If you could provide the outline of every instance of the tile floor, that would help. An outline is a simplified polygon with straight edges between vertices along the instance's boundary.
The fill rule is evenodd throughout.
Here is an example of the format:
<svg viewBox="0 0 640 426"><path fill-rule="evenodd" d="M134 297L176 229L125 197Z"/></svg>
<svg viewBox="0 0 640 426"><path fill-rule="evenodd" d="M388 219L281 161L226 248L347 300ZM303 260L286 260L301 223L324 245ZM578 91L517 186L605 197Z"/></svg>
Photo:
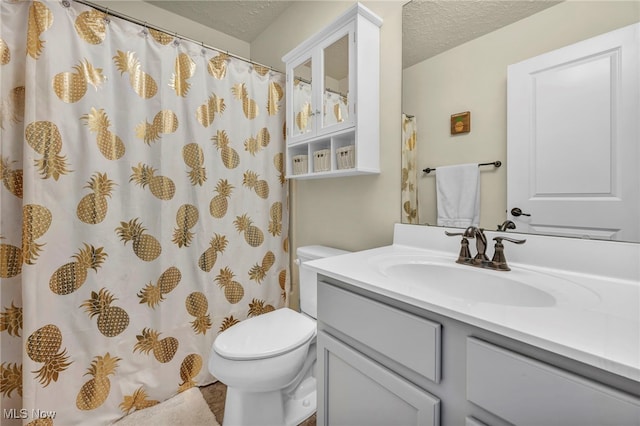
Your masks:
<svg viewBox="0 0 640 426"><path fill-rule="evenodd" d="M226 386L220 382L217 382L207 386L200 387L201 392L205 400L214 414L219 423L222 424L224 415L224 403L226 395ZM316 426L316 416L315 414L298 426Z"/></svg>

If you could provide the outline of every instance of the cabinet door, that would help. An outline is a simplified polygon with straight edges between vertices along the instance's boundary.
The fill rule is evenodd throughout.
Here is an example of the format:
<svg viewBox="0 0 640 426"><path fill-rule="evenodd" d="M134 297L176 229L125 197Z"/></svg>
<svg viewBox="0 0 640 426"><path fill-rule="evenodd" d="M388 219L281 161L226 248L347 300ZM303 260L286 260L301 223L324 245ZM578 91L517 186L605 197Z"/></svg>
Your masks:
<svg viewBox="0 0 640 426"><path fill-rule="evenodd" d="M320 46L321 74L321 83L319 97L321 98L322 110L318 118L321 133L338 131L353 124L353 107L354 97L352 89L353 85L354 30L352 24L338 31L337 31Z"/></svg>
<svg viewBox="0 0 640 426"><path fill-rule="evenodd" d="M318 336L318 360L319 372L318 395L318 424L336 426L347 425L351 426L426 425L439 425L440 400L410 383L336 339L321 331Z"/></svg>
<svg viewBox="0 0 640 426"><path fill-rule="evenodd" d="M292 139L301 138L307 135L311 135L315 133L315 118L319 110L316 100L313 93L314 83L313 67L314 59L310 56L302 59L299 63L293 64L292 68L293 72L293 77L288 88L292 94L292 117L289 117L290 123L290 134Z"/></svg>

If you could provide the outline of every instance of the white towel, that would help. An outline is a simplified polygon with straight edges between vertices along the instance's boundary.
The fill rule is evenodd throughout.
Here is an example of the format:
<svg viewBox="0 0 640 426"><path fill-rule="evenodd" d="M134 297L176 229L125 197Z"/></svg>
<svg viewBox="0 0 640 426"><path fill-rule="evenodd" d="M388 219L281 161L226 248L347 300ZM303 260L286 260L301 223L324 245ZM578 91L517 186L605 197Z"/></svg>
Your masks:
<svg viewBox="0 0 640 426"><path fill-rule="evenodd" d="M449 166L438 166L436 172L437 204L437 224L441 226L458 227L479 226L480 217L480 175L478 163Z"/></svg>

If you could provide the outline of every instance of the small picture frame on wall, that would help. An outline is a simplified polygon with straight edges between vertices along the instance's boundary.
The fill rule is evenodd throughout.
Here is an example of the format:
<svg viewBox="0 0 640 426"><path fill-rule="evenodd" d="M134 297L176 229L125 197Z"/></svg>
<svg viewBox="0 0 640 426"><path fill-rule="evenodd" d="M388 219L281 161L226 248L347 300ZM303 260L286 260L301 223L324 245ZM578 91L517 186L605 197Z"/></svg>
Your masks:
<svg viewBox="0 0 640 426"><path fill-rule="evenodd" d="M465 112L459 113L451 115L451 133L452 135L464 133L469 133L471 128L470 125L470 110Z"/></svg>

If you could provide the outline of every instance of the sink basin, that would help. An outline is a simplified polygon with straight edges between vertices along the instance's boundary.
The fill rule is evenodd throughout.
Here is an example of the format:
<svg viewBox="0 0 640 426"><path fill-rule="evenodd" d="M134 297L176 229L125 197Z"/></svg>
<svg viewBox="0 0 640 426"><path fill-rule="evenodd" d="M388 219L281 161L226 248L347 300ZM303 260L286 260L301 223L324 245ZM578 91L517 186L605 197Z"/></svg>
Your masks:
<svg viewBox="0 0 640 426"><path fill-rule="evenodd" d="M572 281L552 275L518 268L510 271L496 271L457 264L453 261L426 259L420 256L399 256L376 259L374 263L383 275L408 285L419 286L447 296L469 302L522 307L551 307L561 304L591 305L600 299L597 295L588 289Z"/></svg>

